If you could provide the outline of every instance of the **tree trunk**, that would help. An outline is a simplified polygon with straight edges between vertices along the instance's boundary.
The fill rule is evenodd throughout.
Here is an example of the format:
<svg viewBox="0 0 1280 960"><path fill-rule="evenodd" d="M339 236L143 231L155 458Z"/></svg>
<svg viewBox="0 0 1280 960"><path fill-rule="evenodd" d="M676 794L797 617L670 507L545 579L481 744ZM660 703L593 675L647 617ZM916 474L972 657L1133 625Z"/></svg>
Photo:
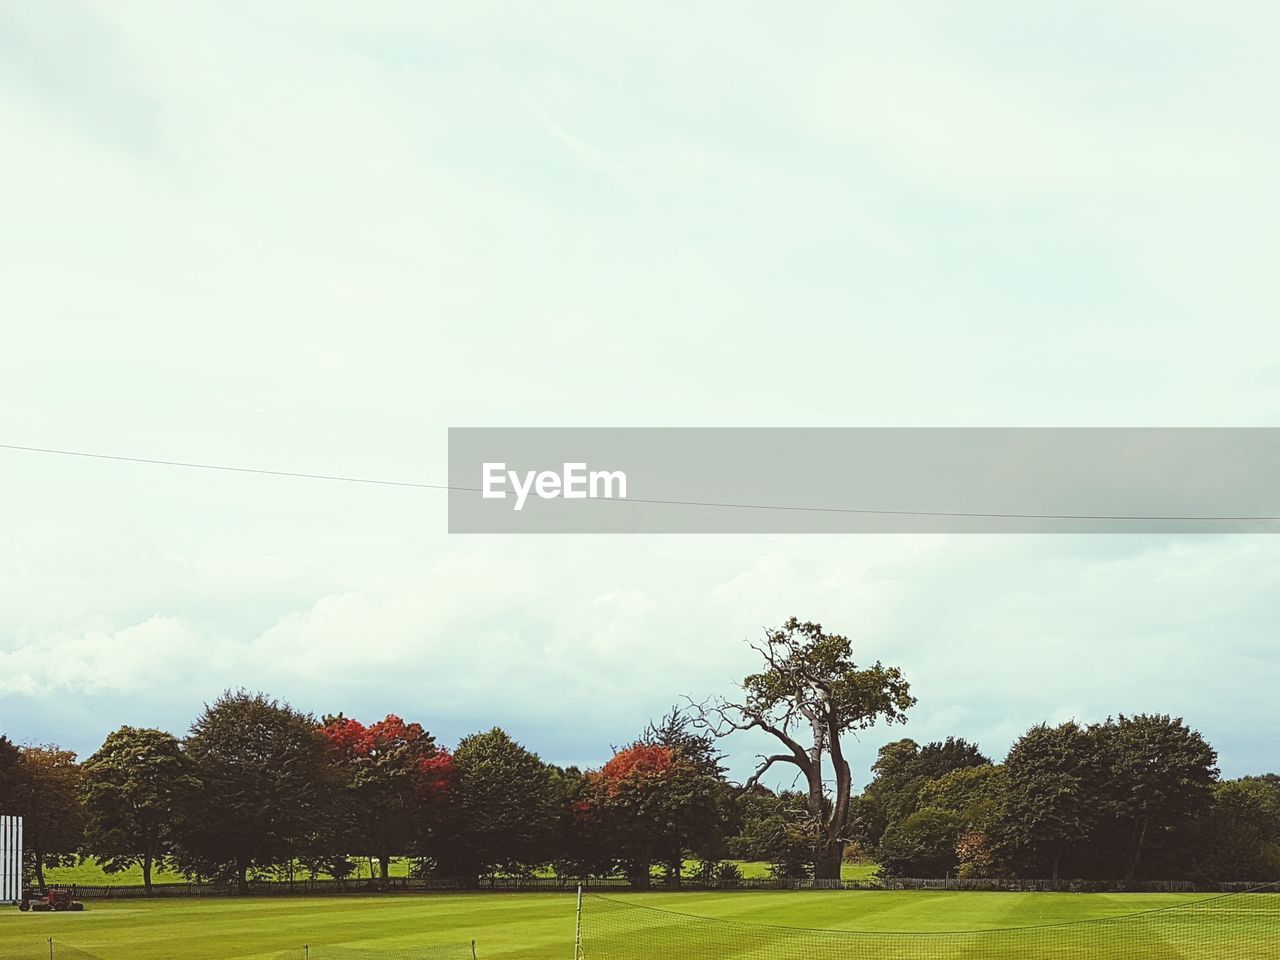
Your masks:
<svg viewBox="0 0 1280 960"><path fill-rule="evenodd" d="M840 840L827 842L818 852L815 858L815 878L841 880L844 842Z"/></svg>
<svg viewBox="0 0 1280 960"><path fill-rule="evenodd" d="M378 859L379 865L379 874L381 882L385 886L389 878L389 870L390 856L386 854L381 854Z"/></svg>
<svg viewBox="0 0 1280 960"><path fill-rule="evenodd" d="M633 889L642 890L648 890L651 886L650 865L647 861L643 862L637 860L631 864L629 872L629 880Z"/></svg>
<svg viewBox="0 0 1280 960"><path fill-rule="evenodd" d="M1053 861L1052 871L1052 875L1051 879L1056 882L1059 878L1060 854L1055 854Z"/></svg>
<svg viewBox="0 0 1280 960"><path fill-rule="evenodd" d="M237 882L238 892L242 895L247 895L249 891L248 889L247 872L248 866L247 862L241 861L237 861L237 871L238 875Z"/></svg>
<svg viewBox="0 0 1280 960"><path fill-rule="evenodd" d="M43 857L37 854L34 864L38 890L42 892L46 889L43 867Z"/></svg>
<svg viewBox="0 0 1280 960"><path fill-rule="evenodd" d="M141 866L142 868L144 890L146 894L150 895L152 891L152 855L149 850L144 854Z"/></svg>
<svg viewBox="0 0 1280 960"><path fill-rule="evenodd" d="M1148 819L1142 819L1140 830L1136 831L1137 835L1135 839L1134 852L1127 871L1126 880L1131 882L1134 878L1138 867L1146 835L1148 823Z"/></svg>

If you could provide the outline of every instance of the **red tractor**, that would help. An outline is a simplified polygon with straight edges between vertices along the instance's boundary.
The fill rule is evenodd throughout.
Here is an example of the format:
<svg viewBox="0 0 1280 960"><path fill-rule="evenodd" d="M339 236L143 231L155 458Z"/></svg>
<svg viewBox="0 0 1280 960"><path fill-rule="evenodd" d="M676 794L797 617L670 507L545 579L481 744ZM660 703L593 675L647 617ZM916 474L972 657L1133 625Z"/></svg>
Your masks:
<svg viewBox="0 0 1280 960"><path fill-rule="evenodd" d="M85 905L73 899L70 893L65 891L49 890L41 893L33 889L28 889L23 891L23 896L19 903L20 911L49 912L82 911Z"/></svg>

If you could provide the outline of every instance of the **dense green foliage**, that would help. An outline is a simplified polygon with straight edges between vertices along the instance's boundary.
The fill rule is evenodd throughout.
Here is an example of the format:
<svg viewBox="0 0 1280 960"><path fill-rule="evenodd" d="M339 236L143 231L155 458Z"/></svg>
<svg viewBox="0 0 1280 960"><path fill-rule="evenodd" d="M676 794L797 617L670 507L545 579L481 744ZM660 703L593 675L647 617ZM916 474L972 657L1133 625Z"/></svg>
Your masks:
<svg viewBox="0 0 1280 960"><path fill-rule="evenodd" d="M244 890L250 870L267 870L313 851L332 826L333 800L340 793L325 744L313 719L261 694L225 693L194 722L185 747L200 785L197 799L184 811L178 831L175 856L185 872L198 877L236 880Z"/></svg>
<svg viewBox="0 0 1280 960"><path fill-rule="evenodd" d="M24 861L27 871L34 874L40 885L44 884L43 867L61 862L76 851L83 841L84 814L80 799L82 771L75 761L75 753L54 747L31 746L20 749L16 766L10 761L5 794L0 797L0 803L7 811L24 817Z"/></svg>
<svg viewBox="0 0 1280 960"><path fill-rule="evenodd" d="M106 871L115 873L135 865L140 867L144 885L150 890L153 866L163 866L173 849L175 821L188 806L201 782L195 778L192 764L177 738L163 731L125 727L108 735L101 748L83 764L83 803L86 819L85 847L94 851Z"/></svg>
<svg viewBox="0 0 1280 960"><path fill-rule="evenodd" d="M1181 876L1205 872L1196 861L1196 838L1209 829L1217 777L1216 754L1201 736L1178 719L1160 715L1121 716L1086 728L1073 723L1035 727L1014 745L1005 764L1006 787L991 833L994 848L1014 871L1023 874L1039 871L1055 877L1064 872L1072 876L1130 879L1141 876Z"/></svg>
<svg viewBox="0 0 1280 960"><path fill-rule="evenodd" d="M1214 750L1181 720L1162 715L1121 716L1085 727L1074 722L1035 726L1015 742L1003 764L993 766L971 745L951 740L920 748L907 739L885 745L873 769L874 777L854 807L852 828L891 875L1063 877L1125 881L1156 878L1269 880L1279 878L1280 778L1266 777L1219 783Z"/></svg>
<svg viewBox="0 0 1280 960"><path fill-rule="evenodd" d="M21 750L6 736L0 734L0 797L15 797L19 788L19 778L23 775Z"/></svg>
<svg viewBox="0 0 1280 960"><path fill-rule="evenodd" d="M859 841L871 847L878 846L891 826L901 822L921 808L925 790L953 772L989 766L990 762L975 745L963 739L948 736L945 741L928 743L922 747L908 737L882 746L872 768L873 778L851 808L852 828ZM939 801L935 806L945 806L945 801Z"/></svg>
<svg viewBox="0 0 1280 960"><path fill-rule="evenodd" d="M1251 777L1219 783L1214 788L1210 809L1197 840L1200 872L1209 880L1226 880L1240 876L1271 879L1280 877L1280 777L1270 774L1263 777Z"/></svg>
<svg viewBox="0 0 1280 960"><path fill-rule="evenodd" d="M756 786L741 792L736 800L739 810L739 832L729 841L728 852L740 860L769 862L772 876L792 878L810 877L813 873L816 830L809 816L806 794L795 791L783 791L778 793Z"/></svg>
<svg viewBox="0 0 1280 960"><path fill-rule="evenodd" d="M934 807L924 807L889 825L880 844L880 859L887 872L898 875L936 877L953 873L958 863L956 845L964 824L960 814Z"/></svg>
<svg viewBox="0 0 1280 960"><path fill-rule="evenodd" d="M457 778L449 792L443 827L431 852L439 871L450 876L471 877L492 872L519 873L554 859L557 816L561 799L553 769L499 728L463 737L453 755Z"/></svg>

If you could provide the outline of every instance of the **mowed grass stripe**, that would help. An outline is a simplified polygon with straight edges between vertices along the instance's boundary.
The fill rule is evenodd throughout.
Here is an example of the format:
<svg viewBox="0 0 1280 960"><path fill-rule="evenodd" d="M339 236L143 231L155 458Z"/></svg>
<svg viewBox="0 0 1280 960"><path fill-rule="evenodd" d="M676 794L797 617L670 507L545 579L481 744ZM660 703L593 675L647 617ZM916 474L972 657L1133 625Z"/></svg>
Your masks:
<svg viewBox="0 0 1280 960"><path fill-rule="evenodd" d="M809 891L749 892L703 894L693 901L689 895L668 894L620 895L617 899L679 911L695 912L716 919L817 929L874 931L919 930L921 921L927 922L927 911L921 897L928 898L929 894L894 892L887 897L883 891L847 891L828 893Z"/></svg>
<svg viewBox="0 0 1280 960"><path fill-rule="evenodd" d="M573 902L570 896L478 895L296 898L286 897L119 903L91 901L83 914L21 914L16 910L0 919L0 943L13 945L19 938L41 942L48 936L101 956L105 960L168 960L180 945L182 956L197 960L273 957L282 950L300 948L304 943L355 946L368 948L466 942L474 938L485 942L485 956L562 956L564 944L573 945Z"/></svg>
<svg viewBox="0 0 1280 960"><path fill-rule="evenodd" d="M376 948L477 941L481 960L565 960L572 955L574 897L556 894L441 894L295 898L291 897L125 902L91 901L81 914L23 914L11 908L0 911L0 955L11 957L19 945L35 960L47 957L46 936L112 960L266 960L305 943ZM1117 895L926 892L815 892L638 894L620 896L623 913L638 913L627 903L746 923L834 930L931 932L1021 927L1119 916L1203 899L1184 895ZM1145 931L1127 924L1102 924L1114 934L1095 926L949 937L862 938L867 960L894 957L952 960L1026 958L1046 944L1069 960L1162 960L1169 959L1275 960L1275 942L1258 939L1260 929L1275 935L1279 896L1174 911ZM603 928L611 953L590 955L592 960L656 960L630 951L628 929L651 929L665 941L681 944L682 930L689 938L688 960L752 955L739 942L751 938L731 925L718 926L647 910L639 917L614 916L612 932ZM754 940L795 943L794 935L779 930ZM592 900L587 900L585 930L589 944L592 940ZM1088 950L1058 951L1064 943Z"/></svg>

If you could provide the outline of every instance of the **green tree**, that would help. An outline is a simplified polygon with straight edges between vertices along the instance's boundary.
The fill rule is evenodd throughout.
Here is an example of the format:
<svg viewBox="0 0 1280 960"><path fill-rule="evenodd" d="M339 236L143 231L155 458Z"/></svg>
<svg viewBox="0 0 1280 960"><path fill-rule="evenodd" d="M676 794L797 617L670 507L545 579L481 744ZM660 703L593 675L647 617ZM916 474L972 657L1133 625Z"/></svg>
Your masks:
<svg viewBox="0 0 1280 960"><path fill-rule="evenodd" d="M123 727L108 735L100 749L83 763L83 799L86 817L86 846L108 873L117 872L136 864L141 867L145 890L151 891L153 866L162 865L171 850L172 826L198 785L177 738L160 730Z"/></svg>
<svg viewBox="0 0 1280 960"><path fill-rule="evenodd" d="M960 816L967 830L987 830L994 820L1003 789L1003 767L988 764L955 769L936 779L926 782L919 794L921 806L950 811Z"/></svg>
<svg viewBox="0 0 1280 960"><path fill-rule="evenodd" d="M552 865L557 875L564 877L596 877L609 876L615 872L617 864L602 818L592 808L592 797L595 791L592 774L575 767L562 768L550 766L551 776L557 802L556 825L553 843Z"/></svg>
<svg viewBox="0 0 1280 960"><path fill-rule="evenodd" d="M699 820L682 831L672 831L665 839L665 848L657 852L664 865L668 882L680 883L686 854L712 864L725 856L728 835L735 826L738 812L733 800L732 791L724 777L723 754L717 749L715 738L697 729L696 718L676 706L659 720L648 725L638 742L669 748L678 759L689 764L699 775L702 789L697 795L694 809L700 813Z"/></svg>
<svg viewBox="0 0 1280 960"><path fill-rule="evenodd" d="M1258 803L1263 816L1263 829L1264 837L1267 841L1280 844L1280 775L1268 773L1261 775L1244 777L1235 782L1257 791Z"/></svg>
<svg viewBox="0 0 1280 960"><path fill-rule="evenodd" d="M776 793L758 785L741 791L737 801L739 809L739 832L728 841L728 854L736 859L769 862L771 875L780 878L799 878L812 876L819 827L809 814L806 794L794 790Z"/></svg>
<svg viewBox="0 0 1280 960"><path fill-rule="evenodd" d="M24 818L24 857L27 868L33 871L40 888L45 886L44 868L62 862L74 856L82 841L84 820L80 799L81 771L74 752L54 746L27 746L20 749L21 761L10 770L11 812Z"/></svg>
<svg viewBox="0 0 1280 960"><path fill-rule="evenodd" d="M234 879L242 893L247 892L249 871L272 869L291 862L296 854L308 847L332 811L331 799L339 790L331 775L327 746L313 718L261 693L226 692L193 723L185 747L200 787L182 816L175 840L175 858L185 873L206 877Z"/></svg>
<svg viewBox="0 0 1280 960"><path fill-rule="evenodd" d="M10 811L10 805L15 804L19 788L19 778L23 775L21 751L5 735L0 735L0 806L7 815Z"/></svg>
<svg viewBox="0 0 1280 960"><path fill-rule="evenodd" d="M956 870L958 862L956 844L964 825L963 817L956 812L930 807L924 807L912 813L902 820L891 825L886 832L880 846L880 862L886 873L893 876L942 877Z"/></svg>
<svg viewBox="0 0 1280 960"><path fill-rule="evenodd" d="M920 807L946 811L959 817L961 827L955 839L956 872L959 877L987 877L997 875L1001 868L990 843L989 832L995 823L1004 789L1004 771L1002 766L988 765L961 767L926 783L920 792Z"/></svg>
<svg viewBox="0 0 1280 960"><path fill-rule="evenodd" d="M1199 878L1215 882L1249 880L1268 882L1280 879L1280 782L1264 777L1249 777L1220 783L1214 786L1211 807L1198 824L1196 832L1199 842L1197 873Z"/></svg>
<svg viewBox="0 0 1280 960"><path fill-rule="evenodd" d="M883 745L872 768L873 777L854 806L852 834L861 842L875 848L889 827L902 821L924 805L923 792L928 784L954 771L990 766L990 760L982 754L977 745L956 737L948 737L943 741L930 742L921 747L914 740L906 738Z"/></svg>
<svg viewBox="0 0 1280 960"><path fill-rule="evenodd" d="M1106 766L1104 805L1110 821L1106 846L1124 858L1120 873L1126 879L1133 879L1149 859L1157 874L1187 873L1192 867L1185 851L1191 848L1191 827L1209 808L1218 774L1216 753L1198 732L1190 729L1181 718L1146 714L1129 717L1122 714L1090 729L1101 745Z"/></svg>
<svg viewBox="0 0 1280 960"><path fill-rule="evenodd" d="M502 730L496 728L462 738L453 755L458 775L445 812L444 827L434 849L442 871L451 875L472 877L493 871L521 873L552 859L562 792L552 768Z"/></svg>
<svg viewBox="0 0 1280 960"><path fill-rule="evenodd" d="M774 738L783 749L764 758L746 786L753 786L776 764L794 765L805 779L808 811L819 832L814 868L816 877L837 879L840 875L852 796L852 778L843 739L850 732L867 729L882 719L885 723L905 722L905 712L916 703L900 670L877 663L868 668L859 668L852 659L852 645L845 636L825 632L820 624L791 618L779 628L767 630L763 642L754 647L764 660L764 669L743 679L743 698L736 702L718 698L703 706L702 719L717 736L739 731L760 730Z"/></svg>
<svg viewBox="0 0 1280 960"><path fill-rule="evenodd" d="M1059 877L1065 856L1080 852L1089 842L1099 820L1101 782L1104 770L1095 736L1073 721L1052 728L1042 723L1030 729L1012 747L1004 764L1005 786L991 836L996 853L1025 875L1048 871L1055 880Z"/></svg>

